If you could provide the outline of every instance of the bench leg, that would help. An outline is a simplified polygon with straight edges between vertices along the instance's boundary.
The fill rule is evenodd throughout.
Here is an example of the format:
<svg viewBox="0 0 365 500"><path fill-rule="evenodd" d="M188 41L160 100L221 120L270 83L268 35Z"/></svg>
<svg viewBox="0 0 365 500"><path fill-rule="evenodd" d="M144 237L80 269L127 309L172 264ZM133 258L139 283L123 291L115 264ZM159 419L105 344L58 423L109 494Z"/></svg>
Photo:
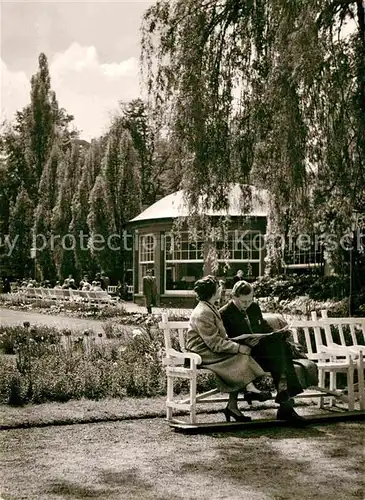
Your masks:
<svg viewBox="0 0 365 500"><path fill-rule="evenodd" d="M319 381L318 383L320 388L325 388L325 372L324 370L320 368L319 371ZM319 408L323 408L324 406L324 397L321 396L319 399L318 406Z"/></svg>
<svg viewBox="0 0 365 500"><path fill-rule="evenodd" d="M353 411L354 409L355 394L354 389L354 368L353 363L354 362L350 361L350 365L347 372L347 376L348 396L349 400L348 401L348 407L349 411Z"/></svg>
<svg viewBox="0 0 365 500"><path fill-rule="evenodd" d="M193 375L191 379L190 380L190 423L195 425L196 421L196 375Z"/></svg>
<svg viewBox="0 0 365 500"><path fill-rule="evenodd" d="M358 367L358 386L359 398L360 410L365 410L365 402L364 371L364 355L362 351L361 350L359 354Z"/></svg>
<svg viewBox="0 0 365 500"><path fill-rule="evenodd" d="M336 391L337 385L337 373L333 371L331 371L330 374L330 390L332 391ZM334 403L334 398L332 397L330 397L330 407L332 407Z"/></svg>
<svg viewBox="0 0 365 500"><path fill-rule="evenodd" d="M166 405L167 403L166 411L166 415L167 421L171 421L172 420L173 412L173 408L171 408L168 404L173 401L173 377L169 376L167 376L167 398Z"/></svg>

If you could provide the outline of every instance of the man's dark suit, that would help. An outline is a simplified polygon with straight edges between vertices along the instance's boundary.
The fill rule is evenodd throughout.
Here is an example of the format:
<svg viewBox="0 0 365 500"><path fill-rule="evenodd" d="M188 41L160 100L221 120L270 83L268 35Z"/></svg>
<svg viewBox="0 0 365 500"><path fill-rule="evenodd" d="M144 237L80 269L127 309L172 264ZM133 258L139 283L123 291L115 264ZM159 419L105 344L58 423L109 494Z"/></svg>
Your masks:
<svg viewBox="0 0 365 500"><path fill-rule="evenodd" d="M300 384L295 371L290 347L283 336L275 335L262 338L256 346L252 348L251 355L261 366L266 372L271 372L277 390L279 382L285 375L287 382L287 391L291 397L302 392L302 388ZM246 311L241 311L232 300L220 309L220 313L228 336L231 338L244 334L255 333L268 333L273 331L272 327L265 320L262 315L261 309L257 303L253 302Z"/></svg>

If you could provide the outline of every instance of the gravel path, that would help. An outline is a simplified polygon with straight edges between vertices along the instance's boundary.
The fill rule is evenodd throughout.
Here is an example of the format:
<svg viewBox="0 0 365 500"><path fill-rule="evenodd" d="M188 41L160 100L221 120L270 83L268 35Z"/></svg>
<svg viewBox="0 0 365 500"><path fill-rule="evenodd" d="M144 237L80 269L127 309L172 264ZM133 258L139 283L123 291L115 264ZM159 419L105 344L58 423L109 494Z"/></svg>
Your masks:
<svg viewBox="0 0 365 500"><path fill-rule="evenodd" d="M3 463L0 496L5 500L52 500L92 498L100 500L280 500L327 499L346 500L362 500L364 491L361 433L361 424L348 422L328 425L316 425L306 429L274 428L263 431L240 431L190 436L173 432L162 418L58 427L39 428L4 431L0 432L0 442Z"/></svg>
<svg viewBox="0 0 365 500"><path fill-rule="evenodd" d="M38 313L34 312L22 311L12 309L0 308L0 325L14 325L21 324L25 321L29 321L31 325L39 324L63 329L80 330L90 329L97 333L104 332L102 325L108 320L98 320L88 319L69 317L65 315L54 315ZM122 304L128 313L146 313L146 308L130 302L126 302ZM192 309L174 309L175 314L189 315ZM154 314L160 314L167 310L165 309L156 307L152 309Z"/></svg>

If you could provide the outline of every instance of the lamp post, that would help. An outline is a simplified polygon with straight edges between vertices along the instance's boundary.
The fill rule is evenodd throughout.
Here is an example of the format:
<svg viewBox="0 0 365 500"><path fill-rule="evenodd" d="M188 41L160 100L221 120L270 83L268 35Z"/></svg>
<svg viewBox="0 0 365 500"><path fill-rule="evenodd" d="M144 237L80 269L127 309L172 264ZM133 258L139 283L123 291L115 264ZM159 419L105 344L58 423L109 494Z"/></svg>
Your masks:
<svg viewBox="0 0 365 500"><path fill-rule="evenodd" d="M349 316L352 316L353 308L353 255L354 245L357 240L356 236L356 232L358 228L358 221L359 213L357 210L353 210L352 215L351 229L352 237L352 243L349 250L349 301L348 306L349 312Z"/></svg>
<svg viewBox="0 0 365 500"><path fill-rule="evenodd" d="M32 247L30 251L31 260L32 258L34 261L34 278L36 281L36 248L34 247Z"/></svg>

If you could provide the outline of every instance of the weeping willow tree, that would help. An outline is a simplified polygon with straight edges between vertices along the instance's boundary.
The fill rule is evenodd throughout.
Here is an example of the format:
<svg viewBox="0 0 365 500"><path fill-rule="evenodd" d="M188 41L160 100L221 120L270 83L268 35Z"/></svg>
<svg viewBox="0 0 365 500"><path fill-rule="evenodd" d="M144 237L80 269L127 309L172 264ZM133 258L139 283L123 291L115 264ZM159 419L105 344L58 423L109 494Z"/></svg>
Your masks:
<svg viewBox="0 0 365 500"><path fill-rule="evenodd" d="M290 226L295 231L319 231L340 235L349 227L353 210L365 213L365 31L363 1L314 0L161 0L147 10L142 23L142 67L155 117L179 145L183 172L183 186L193 215L203 195L204 208L227 208L229 185L233 181L243 185L252 184L268 190L270 203L269 232L282 232ZM279 254L274 248L269 249L269 256L273 265Z"/></svg>

